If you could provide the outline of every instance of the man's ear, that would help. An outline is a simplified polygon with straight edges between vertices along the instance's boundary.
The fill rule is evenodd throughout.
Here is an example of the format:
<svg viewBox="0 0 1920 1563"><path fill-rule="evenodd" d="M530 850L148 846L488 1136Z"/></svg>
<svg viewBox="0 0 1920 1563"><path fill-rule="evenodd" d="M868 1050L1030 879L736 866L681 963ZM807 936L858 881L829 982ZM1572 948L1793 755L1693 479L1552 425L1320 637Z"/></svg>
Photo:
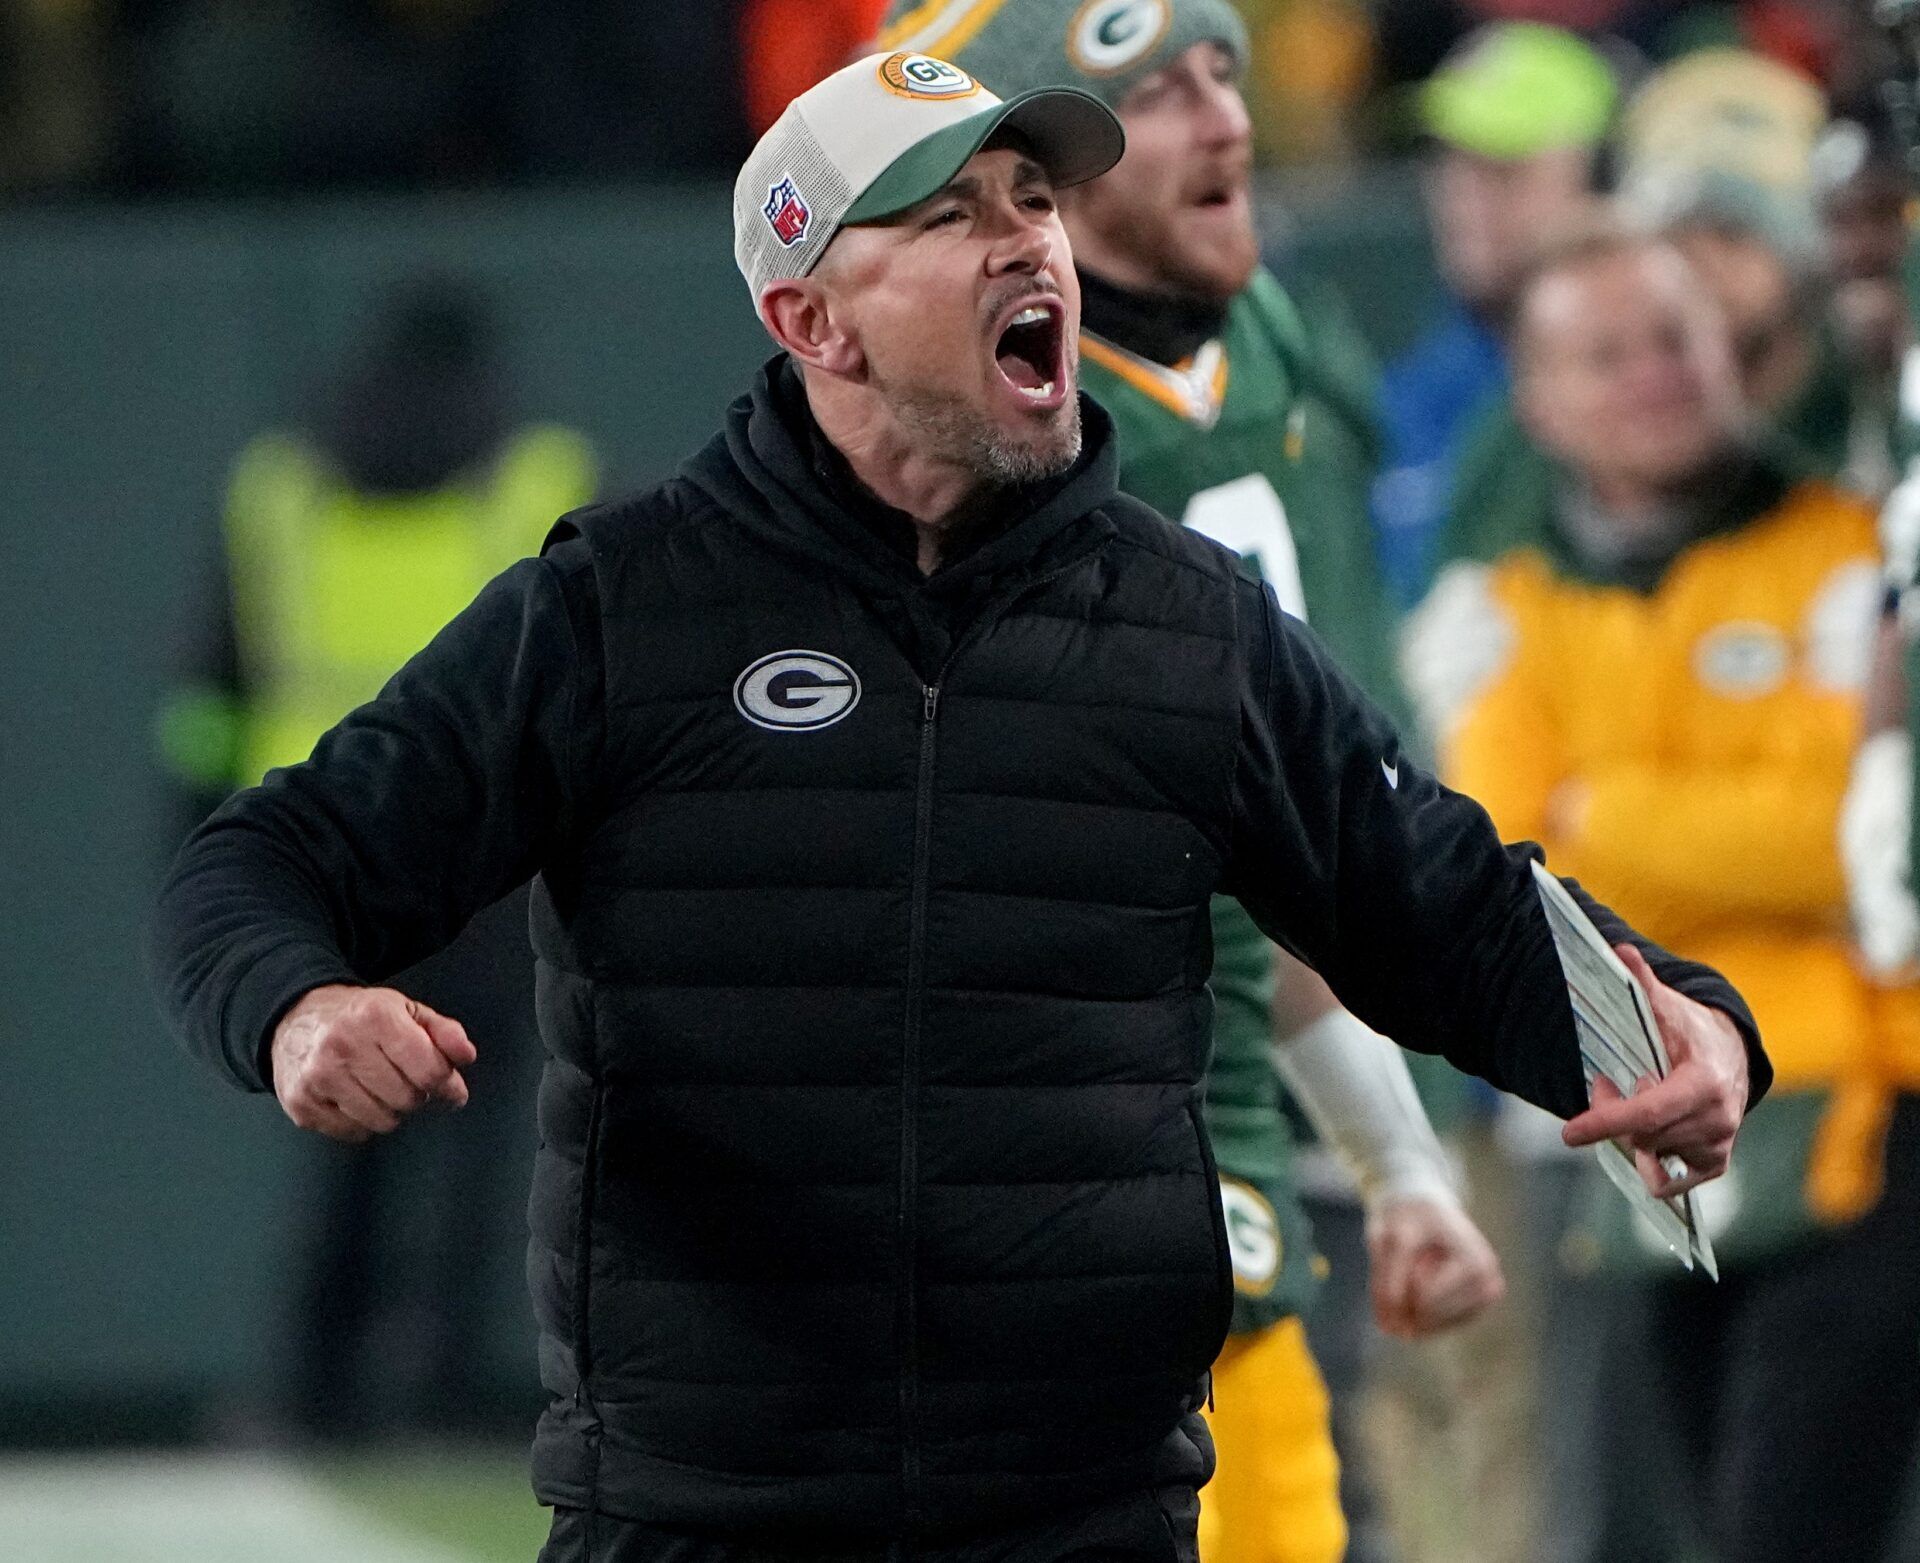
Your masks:
<svg viewBox="0 0 1920 1563"><path fill-rule="evenodd" d="M825 289L813 278L775 280L762 291L759 306L761 320L776 342L799 364L841 377L854 376L865 366L858 339L848 326L845 308L837 308Z"/></svg>

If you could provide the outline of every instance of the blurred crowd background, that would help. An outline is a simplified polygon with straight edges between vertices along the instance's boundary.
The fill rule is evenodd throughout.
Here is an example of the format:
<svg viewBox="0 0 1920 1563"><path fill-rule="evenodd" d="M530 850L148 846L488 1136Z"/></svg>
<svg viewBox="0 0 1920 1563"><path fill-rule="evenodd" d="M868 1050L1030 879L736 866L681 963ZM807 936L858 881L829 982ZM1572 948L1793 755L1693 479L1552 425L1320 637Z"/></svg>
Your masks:
<svg viewBox="0 0 1920 1563"><path fill-rule="evenodd" d="M140 976L139 930L159 872L186 830L227 792L291 757L572 504L657 480L706 435L766 351L731 264L727 186L759 129L875 32L885 0L0 0L0 477L11 511L1 540L0 879L9 912L0 961L0 1450L0 1558L530 1558L541 1529L519 1462L538 1396L519 1264L537 1046L529 1031L522 907L504 903L449 966L422 976L482 1000L480 1110L357 1153L295 1137L266 1102L232 1099L164 1038ZM1592 261L1607 261L1603 203L1681 250L1725 337L1729 392L1864 518L1893 488L1907 455L1898 382L1911 335L1902 275L1913 186L1883 86L1902 64L1860 0L1244 0L1265 254L1371 403L1380 441L1372 520L1383 577L1442 673L1412 695L1445 759L1478 600L1431 590L1448 565L1495 565L1574 492L1606 494L1616 433L1602 399L1584 431L1526 416L1526 386L1588 350L1544 321L1514 397L1514 321L1542 238L1594 227ZM1455 1090L1436 1104L1515 1289L1490 1320L1435 1346L1366 1341L1342 1394L1373 1497L1356 1515L1355 1563L1686 1563L1700 1555L1644 1439L1646 1404L1623 1370L1649 1299L1605 1282L1604 1243L1570 1213L1581 1197L1535 1127ZM333 571L379 554L391 586L344 624L303 619L299 585L275 573L275 524L319 497L346 519ZM1850 1221L1870 1202L1836 1157L1823 1196ZM1610 557L1629 575L1642 537Z"/></svg>
<svg viewBox="0 0 1920 1563"><path fill-rule="evenodd" d="M868 0L724 0L667 7L596 0L200 0L10 0L0 8L0 187L25 197L160 196L331 189L465 187L729 173L787 100L873 31L884 5ZM1804 72L1844 106L1868 97L1886 69L1886 47L1859 0L1246 0L1255 51L1247 84L1263 159L1276 166L1340 169L1412 151L1421 133L1411 91L1469 31L1487 22L1528 18L1597 38L1628 71L1713 44L1750 48Z"/></svg>

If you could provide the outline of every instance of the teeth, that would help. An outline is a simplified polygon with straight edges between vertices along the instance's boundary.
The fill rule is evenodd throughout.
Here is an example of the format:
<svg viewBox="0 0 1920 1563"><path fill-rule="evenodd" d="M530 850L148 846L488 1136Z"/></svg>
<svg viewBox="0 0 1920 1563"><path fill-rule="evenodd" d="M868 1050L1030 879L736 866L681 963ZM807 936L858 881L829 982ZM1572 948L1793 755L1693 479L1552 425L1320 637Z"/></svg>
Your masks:
<svg viewBox="0 0 1920 1563"><path fill-rule="evenodd" d="M1056 383L1050 380L1036 388L1020 388L1023 394L1032 399L1040 400L1050 398L1054 393Z"/></svg>
<svg viewBox="0 0 1920 1563"><path fill-rule="evenodd" d="M1015 316L1009 325L1017 327L1043 323L1049 319L1051 313L1043 307L1031 306Z"/></svg>

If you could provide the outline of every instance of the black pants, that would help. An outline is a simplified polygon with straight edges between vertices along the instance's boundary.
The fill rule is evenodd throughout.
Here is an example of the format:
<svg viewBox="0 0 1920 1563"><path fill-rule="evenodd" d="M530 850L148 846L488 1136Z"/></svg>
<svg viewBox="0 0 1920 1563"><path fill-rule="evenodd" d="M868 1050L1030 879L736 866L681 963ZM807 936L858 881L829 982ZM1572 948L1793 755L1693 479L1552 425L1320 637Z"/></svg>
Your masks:
<svg viewBox="0 0 1920 1563"><path fill-rule="evenodd" d="M552 1531L538 1563L1197 1563L1198 1497L1193 1487L1165 1487L1038 1526L957 1543L855 1547L741 1543L671 1531L578 1510L556 1509Z"/></svg>
<svg viewBox="0 0 1920 1563"><path fill-rule="evenodd" d="M1660 1285L1653 1313L1653 1347L1666 1400L1693 1461L1708 1543L1724 1563L1891 1563L1891 1539L1920 1432L1920 1097L1905 1097L1897 1111L1888 1149L1885 1197L1864 1220L1713 1284L1674 1281Z"/></svg>

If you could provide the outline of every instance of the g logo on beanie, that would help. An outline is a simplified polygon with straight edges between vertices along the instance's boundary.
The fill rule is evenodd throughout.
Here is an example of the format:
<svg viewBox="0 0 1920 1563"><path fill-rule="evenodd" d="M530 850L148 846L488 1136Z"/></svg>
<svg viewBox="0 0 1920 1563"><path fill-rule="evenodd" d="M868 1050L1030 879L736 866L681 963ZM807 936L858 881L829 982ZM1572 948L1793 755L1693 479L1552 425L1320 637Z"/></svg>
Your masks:
<svg viewBox="0 0 1920 1563"><path fill-rule="evenodd" d="M1165 35L1172 21L1171 0L1087 0L1068 27L1067 54L1074 67L1093 76L1122 72L1148 55Z"/></svg>

